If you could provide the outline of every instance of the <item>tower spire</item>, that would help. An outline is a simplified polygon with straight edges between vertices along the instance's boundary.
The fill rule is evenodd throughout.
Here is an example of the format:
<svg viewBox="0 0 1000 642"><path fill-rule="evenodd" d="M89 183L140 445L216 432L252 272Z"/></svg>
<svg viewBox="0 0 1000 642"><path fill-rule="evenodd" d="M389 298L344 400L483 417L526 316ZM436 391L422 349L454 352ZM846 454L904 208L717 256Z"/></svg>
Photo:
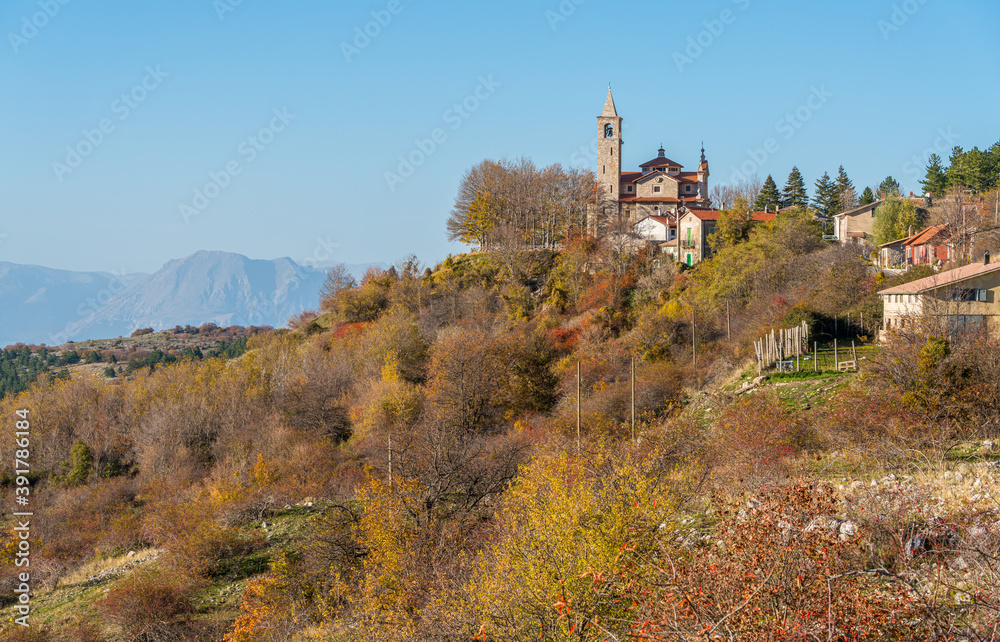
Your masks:
<svg viewBox="0 0 1000 642"><path fill-rule="evenodd" d="M609 82L609 87L606 102L602 113L602 117L618 117L613 99L612 94L610 83Z"/></svg>

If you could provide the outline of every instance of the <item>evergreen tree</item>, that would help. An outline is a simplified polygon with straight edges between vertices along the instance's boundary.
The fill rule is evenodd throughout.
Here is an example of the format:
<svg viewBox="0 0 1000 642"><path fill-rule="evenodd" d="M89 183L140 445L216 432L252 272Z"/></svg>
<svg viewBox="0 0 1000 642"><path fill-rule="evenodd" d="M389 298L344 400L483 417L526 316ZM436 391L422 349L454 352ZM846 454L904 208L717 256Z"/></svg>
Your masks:
<svg viewBox="0 0 1000 642"><path fill-rule="evenodd" d="M990 178L987 174L987 155L976 147L974 147L966 153L964 159L964 172L967 186L975 192L980 193L987 191L991 182Z"/></svg>
<svg viewBox="0 0 1000 642"><path fill-rule="evenodd" d="M872 203L876 200L873 192L870 187L866 187L863 192L859 200L859 205L867 205Z"/></svg>
<svg viewBox="0 0 1000 642"><path fill-rule="evenodd" d="M954 146L949 161L949 166L947 173L949 188L958 187L967 187L967 181L964 169L964 150L959 146Z"/></svg>
<svg viewBox="0 0 1000 642"><path fill-rule="evenodd" d="M781 199L781 195L774 180L771 175L768 175L763 185L754 206L757 211L763 210L774 211L778 209Z"/></svg>
<svg viewBox="0 0 1000 642"><path fill-rule="evenodd" d="M992 145L986 152L986 171L989 184L989 189L1000 189L1000 141Z"/></svg>
<svg viewBox="0 0 1000 642"><path fill-rule="evenodd" d="M839 212L836 211L839 199L836 190L836 183L832 180L827 172L824 172L823 176L815 182L815 194L813 202L814 207L820 216L828 217Z"/></svg>
<svg viewBox="0 0 1000 642"><path fill-rule="evenodd" d="M92 451L83 440L78 440L71 449L69 461L63 465L69 469L65 478L66 483L73 486L77 486L86 483L91 471L93 460Z"/></svg>
<svg viewBox="0 0 1000 642"><path fill-rule="evenodd" d="M921 182L921 186L925 194L929 192L936 196L942 196L948 191L948 178L941 164L941 158L935 153L930 156L926 171L925 178Z"/></svg>
<svg viewBox="0 0 1000 642"><path fill-rule="evenodd" d="M898 182L890 176L887 176L880 184L878 188L881 197L886 198L894 195L896 196L900 195L900 186Z"/></svg>
<svg viewBox="0 0 1000 642"><path fill-rule="evenodd" d="M839 165L838 172L835 184L838 199L837 208L840 211L845 211L856 206L857 199L853 184L845 172L843 165Z"/></svg>
<svg viewBox="0 0 1000 642"><path fill-rule="evenodd" d="M782 203L787 207L793 207L806 206L808 203L808 196L803 178L797 167L793 166L782 192Z"/></svg>

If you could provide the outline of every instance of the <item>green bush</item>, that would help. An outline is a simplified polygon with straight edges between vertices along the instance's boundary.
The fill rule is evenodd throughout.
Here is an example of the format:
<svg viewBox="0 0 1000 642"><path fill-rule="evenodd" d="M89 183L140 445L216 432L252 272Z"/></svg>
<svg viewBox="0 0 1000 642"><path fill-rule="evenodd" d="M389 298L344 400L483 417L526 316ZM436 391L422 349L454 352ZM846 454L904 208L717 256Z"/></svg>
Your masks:
<svg viewBox="0 0 1000 642"><path fill-rule="evenodd" d="M67 466L69 470L64 479L67 484L74 486L85 484L90 475L93 463L93 457L91 449L82 440L78 440L73 446L70 452L69 460Z"/></svg>

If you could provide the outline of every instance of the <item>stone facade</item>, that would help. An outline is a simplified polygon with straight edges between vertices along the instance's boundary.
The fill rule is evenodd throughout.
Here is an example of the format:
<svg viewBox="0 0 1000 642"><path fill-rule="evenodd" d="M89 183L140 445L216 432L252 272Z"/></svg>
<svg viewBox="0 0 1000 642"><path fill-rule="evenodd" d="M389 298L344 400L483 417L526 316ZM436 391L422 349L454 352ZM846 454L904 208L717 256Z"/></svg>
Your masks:
<svg viewBox="0 0 1000 642"><path fill-rule="evenodd" d="M618 115L610 87L603 111L598 120L597 204L592 214L604 220L591 220L591 232L598 233L602 225L611 220L625 221L630 226L647 217L666 216L676 221L677 211L681 206L707 208L711 205L708 196L709 167L702 148L697 172L685 172L682 165L667 158L662 146L655 158L641 165L639 171L622 172L621 152L623 143L621 134L622 118Z"/></svg>

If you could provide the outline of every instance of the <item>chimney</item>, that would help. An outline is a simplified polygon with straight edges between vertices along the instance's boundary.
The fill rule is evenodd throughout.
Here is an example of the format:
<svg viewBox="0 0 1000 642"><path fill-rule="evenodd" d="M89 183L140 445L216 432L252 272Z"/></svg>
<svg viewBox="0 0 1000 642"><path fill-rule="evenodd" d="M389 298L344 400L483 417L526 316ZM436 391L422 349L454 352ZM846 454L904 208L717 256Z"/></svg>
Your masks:
<svg viewBox="0 0 1000 642"><path fill-rule="evenodd" d="M914 229L913 225L910 225L908 229L908 237L912 237L914 234Z"/></svg>
<svg viewBox="0 0 1000 642"><path fill-rule="evenodd" d="M990 263L990 251L987 250L984 255L984 266L988 266Z"/></svg>

